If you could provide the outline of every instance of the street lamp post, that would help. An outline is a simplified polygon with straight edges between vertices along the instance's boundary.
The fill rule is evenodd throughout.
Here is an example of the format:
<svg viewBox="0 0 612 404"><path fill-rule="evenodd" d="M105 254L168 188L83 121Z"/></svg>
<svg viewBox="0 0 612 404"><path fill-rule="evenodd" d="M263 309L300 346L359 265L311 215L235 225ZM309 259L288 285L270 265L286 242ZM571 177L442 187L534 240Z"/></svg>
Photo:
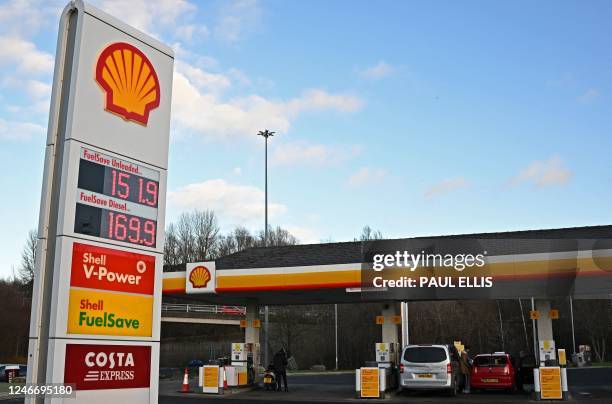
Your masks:
<svg viewBox="0 0 612 404"><path fill-rule="evenodd" d="M267 246L268 240L268 200L267 183L268 185L267 176L267 148L268 138L273 136L276 133L267 130L259 131L257 135L261 136L265 138L265 217L264 240L264 246Z"/></svg>
<svg viewBox="0 0 612 404"><path fill-rule="evenodd" d="M267 130L259 131L257 135L265 138L265 217L264 240L264 247L267 247L268 243L268 195L267 166L267 148L268 138L273 136L275 132L272 132ZM267 304L264 308L264 366L268 366L268 336L269 314L269 309Z"/></svg>

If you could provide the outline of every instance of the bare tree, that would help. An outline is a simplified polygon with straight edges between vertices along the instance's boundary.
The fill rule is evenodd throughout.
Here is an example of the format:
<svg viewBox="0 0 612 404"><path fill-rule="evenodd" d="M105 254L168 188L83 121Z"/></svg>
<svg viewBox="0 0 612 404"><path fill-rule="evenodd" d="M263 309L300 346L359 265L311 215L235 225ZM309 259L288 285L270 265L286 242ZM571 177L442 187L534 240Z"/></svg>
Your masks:
<svg viewBox="0 0 612 404"><path fill-rule="evenodd" d="M165 233L164 256L164 264L169 265L177 265L181 263L179 256L179 244L176 227L173 223L170 223L167 228Z"/></svg>
<svg viewBox="0 0 612 404"><path fill-rule="evenodd" d="M232 231L225 235L219 235L217 238L215 257L220 257L232 254L254 246L255 244L255 239L248 229L241 227L237 227Z"/></svg>
<svg viewBox="0 0 612 404"><path fill-rule="evenodd" d="M233 236L235 243L235 248L236 248L235 252L243 250L255 246L255 239L248 229L244 227L236 227L233 232Z"/></svg>
<svg viewBox="0 0 612 404"><path fill-rule="evenodd" d="M379 240L384 238L383 237L382 233L378 230L373 230L369 225L365 225L362 231L359 241Z"/></svg>
<svg viewBox="0 0 612 404"><path fill-rule="evenodd" d="M29 297L29 293L23 290L23 286L20 281L16 280L11 281L0 278L0 296L2 296L2 303L0 306L0 319L2 319L2 327L0 327L0 363L23 363L27 360L28 340L28 335L31 299Z"/></svg>
<svg viewBox="0 0 612 404"><path fill-rule="evenodd" d="M268 233L268 241L267 246L270 247L279 246L294 245L298 244L297 238L290 234L287 230L283 229L279 226L275 228L269 228ZM265 239L265 235L263 231L260 231L257 238L256 246L265 246L264 239Z"/></svg>
<svg viewBox="0 0 612 404"><path fill-rule="evenodd" d="M240 226L225 235L221 235L214 210L197 211L181 213L176 223L169 224L166 230L166 238L164 248L164 265L177 265L183 263L210 260L244 250L248 248L264 246L264 232L260 231L254 235L247 228ZM268 236L268 246L281 246L298 244L298 240L286 230L278 227L269 229Z"/></svg>
<svg viewBox="0 0 612 404"><path fill-rule="evenodd" d="M194 251L195 247L195 238L192 225L191 224L191 218L189 213L182 213L179 218L176 226L178 247L177 251L179 260L183 263L189 262L193 262L195 255Z"/></svg>
<svg viewBox="0 0 612 404"><path fill-rule="evenodd" d="M194 246L194 257L195 261L205 261L214 258L218 240L219 232L219 228L215 214L212 210L199 211L195 210L190 216L191 224L193 228Z"/></svg>
<svg viewBox="0 0 612 404"><path fill-rule="evenodd" d="M258 232L255 237L248 229L242 227L237 227L227 235L219 237L218 248L218 256L222 256L232 254L253 247L262 247L265 245L264 240L265 235L263 231ZM276 228L269 228L268 235L268 247L278 246L293 245L298 244L298 239L292 235L288 231L277 226Z"/></svg>
<svg viewBox="0 0 612 404"><path fill-rule="evenodd" d="M222 257L237 252L235 240L231 233L227 235L221 235L218 242L217 251L218 257Z"/></svg>
<svg viewBox="0 0 612 404"><path fill-rule="evenodd" d="M606 357L606 350L610 336L612 335L612 309L608 300L576 300L574 304L576 316L578 320L579 328L588 338L593 350L594 354L598 362L603 362Z"/></svg>
<svg viewBox="0 0 612 404"><path fill-rule="evenodd" d="M17 278L19 282L26 286L31 287L34 277L36 257L37 233L35 230L30 230L27 237L21 256L21 262L17 270Z"/></svg>
<svg viewBox="0 0 612 404"><path fill-rule="evenodd" d="M289 353L293 353L293 350L297 345L301 339L308 332L309 326L309 322L305 311L302 307L297 309L287 306L278 307L274 319L277 326L277 330L278 334L277 338L280 345L286 349Z"/></svg>

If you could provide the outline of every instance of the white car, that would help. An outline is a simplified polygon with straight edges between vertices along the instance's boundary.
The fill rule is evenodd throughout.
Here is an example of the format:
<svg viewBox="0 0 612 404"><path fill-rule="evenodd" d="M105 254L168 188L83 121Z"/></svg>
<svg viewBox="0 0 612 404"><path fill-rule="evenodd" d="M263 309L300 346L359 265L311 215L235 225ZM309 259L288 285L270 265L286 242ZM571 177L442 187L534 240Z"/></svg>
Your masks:
<svg viewBox="0 0 612 404"><path fill-rule="evenodd" d="M455 396L462 385L463 378L461 377L459 365L459 356L455 347L448 345L408 345L403 350L400 363L399 387L400 391L411 390L446 390L450 395Z"/></svg>

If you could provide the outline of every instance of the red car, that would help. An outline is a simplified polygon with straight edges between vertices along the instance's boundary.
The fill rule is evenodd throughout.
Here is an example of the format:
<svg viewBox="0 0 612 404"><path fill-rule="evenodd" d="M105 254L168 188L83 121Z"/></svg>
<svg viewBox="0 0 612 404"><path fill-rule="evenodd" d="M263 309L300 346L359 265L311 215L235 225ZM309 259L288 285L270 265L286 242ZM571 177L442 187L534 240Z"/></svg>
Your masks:
<svg viewBox="0 0 612 404"><path fill-rule="evenodd" d="M471 388L476 389L503 389L516 390L516 370L513 364L512 358L509 354L501 352L497 352L492 354L482 354L478 355L474 358L470 376Z"/></svg>

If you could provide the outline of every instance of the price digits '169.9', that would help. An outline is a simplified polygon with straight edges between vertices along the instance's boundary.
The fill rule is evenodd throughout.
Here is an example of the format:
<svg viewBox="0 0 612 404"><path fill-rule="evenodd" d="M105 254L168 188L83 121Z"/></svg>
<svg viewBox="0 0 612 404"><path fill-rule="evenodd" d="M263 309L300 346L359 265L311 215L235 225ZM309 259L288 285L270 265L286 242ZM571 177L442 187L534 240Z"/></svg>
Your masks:
<svg viewBox="0 0 612 404"><path fill-rule="evenodd" d="M75 214L75 225L74 232L97 237L101 237L124 242L152 247L156 246L157 226L157 222L151 219L88 205L77 203Z"/></svg>
<svg viewBox="0 0 612 404"><path fill-rule="evenodd" d="M101 236L110 239L149 246L154 246L156 237L156 221L145 219L137 216L111 211L105 210L102 220L102 232Z"/></svg>

